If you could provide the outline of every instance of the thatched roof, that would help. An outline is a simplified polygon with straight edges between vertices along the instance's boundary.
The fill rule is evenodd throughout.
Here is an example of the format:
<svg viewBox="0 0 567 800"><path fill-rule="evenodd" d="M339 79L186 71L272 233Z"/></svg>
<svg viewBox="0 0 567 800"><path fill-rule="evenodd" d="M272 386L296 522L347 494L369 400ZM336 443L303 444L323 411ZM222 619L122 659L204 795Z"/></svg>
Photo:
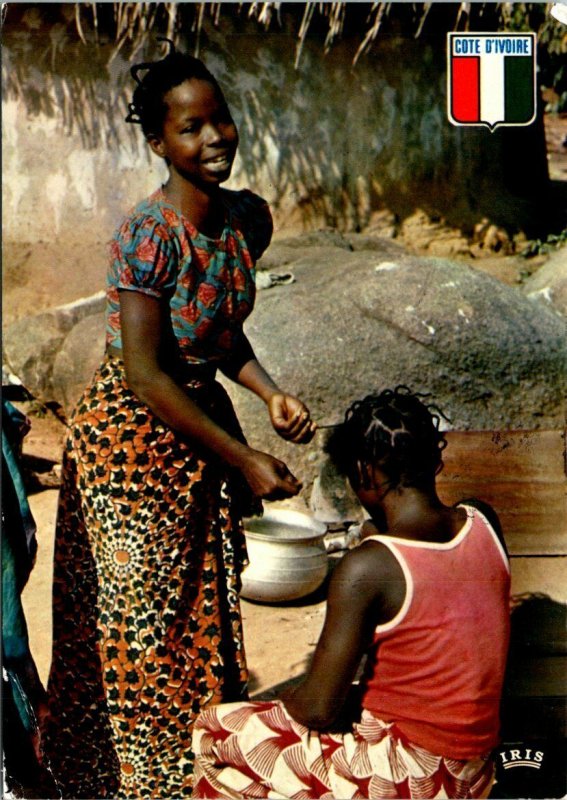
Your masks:
<svg viewBox="0 0 567 800"><path fill-rule="evenodd" d="M30 26L38 25L42 17L55 17L58 4L62 20L57 23L60 35L62 21L67 37L74 33L85 44L111 41L113 45L112 59L120 52L127 51L127 58L132 59L158 34L179 42L180 38L190 39L194 51L198 53L204 24L218 25L222 16L238 20L254 20L264 30L278 28L284 15L291 18L297 40L295 58L298 64L306 39L312 34L323 38L326 51L347 31L356 34L359 40L355 61L369 49L383 27L394 20L408 32L419 37L433 11L451 19L454 28L467 29L473 21L489 14L487 8L504 22L511 17L513 3L458 2L454 3L368 2L315 2L297 3L263 2L242 3L232 2L128 2L96 3L79 2L56 4L16 4L2 7L9 28L13 18L24 17ZM526 4L515 4L527 8Z"/></svg>
<svg viewBox="0 0 567 800"><path fill-rule="evenodd" d="M74 3L77 34L86 42L85 28L90 29L96 38L103 28L114 37L117 52L126 44L131 45L131 55L135 54L157 30L175 41L182 32L192 31L195 51L198 55L200 37L205 19L212 20L218 26L221 15L253 19L266 30L280 22L283 13L294 16L297 40L295 62L299 62L304 44L311 31L315 29L324 36L324 47L327 52L346 29L355 30L359 38L359 45L354 58L355 62L369 49L390 17L403 24L406 33L410 30L416 37L421 34L433 9L436 15L441 11L446 18L452 18L453 29L480 29L474 22L489 17L496 18L502 27L513 28L515 23L526 21L535 6L541 13L542 4L510 3L487 3L477 0L466 2L435 2L413 3L405 0L401 2L311 2L297 3L263 2L240 3L234 2L186 2L160 3L118 2L102 4L92 3Z"/></svg>

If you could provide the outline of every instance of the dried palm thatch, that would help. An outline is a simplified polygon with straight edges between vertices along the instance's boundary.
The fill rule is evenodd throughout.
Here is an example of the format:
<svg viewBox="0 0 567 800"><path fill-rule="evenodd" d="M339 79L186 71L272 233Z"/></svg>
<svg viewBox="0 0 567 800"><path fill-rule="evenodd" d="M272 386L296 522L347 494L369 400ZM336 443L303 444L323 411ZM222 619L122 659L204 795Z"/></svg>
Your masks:
<svg viewBox="0 0 567 800"><path fill-rule="evenodd" d="M394 32L418 38L427 27L430 17L443 15L443 23L449 29L478 30L478 22L490 15L492 24L509 28L514 17L528 18L531 8L543 4L464 2L447 3L373 2L323 2L285 3L272 1L268 2L124 2L43 4L39 3L6 4L2 5L2 19L9 33L11 18L21 16L31 30L40 27L40 19L52 17L55 21L49 36L51 47L51 69L56 69L56 49L62 38L68 42L73 35L84 45L104 45L109 51L107 66L111 65L119 54L130 61L135 59L141 50L154 46L157 35L171 39L177 44L183 39L183 44L199 56L202 38L208 28L218 28L221 20L236 25L255 22L259 29L265 31L286 27L295 38L295 67L299 65L306 42L310 36L322 43L324 54L346 33L358 43L352 57L354 65L369 51L386 25ZM64 24L55 19L57 13L64 18Z"/></svg>
<svg viewBox="0 0 567 800"><path fill-rule="evenodd" d="M353 57L353 65L372 48L386 22L401 22L404 35L421 36L434 9L438 17L441 5L448 26L455 30L484 29L474 25L486 17L503 29L523 29L534 8L554 24L546 12L553 4L507 2L487 3L476 0L451 3L427 2L421 3L399 2L321 2L285 3L272 1L265 2L238 3L234 2L149 2L73 3L77 35L84 44L90 38L99 41L99 32L113 43L110 62L127 46L130 61L158 33L178 43L181 36L191 40L194 54L199 55L202 35L207 22L218 28L221 17L233 20L254 20L265 32L276 23L281 27L283 15L293 18L296 42L295 53L295 68L299 65L306 41L313 31L322 41L325 54L347 29L359 42Z"/></svg>
<svg viewBox="0 0 567 800"><path fill-rule="evenodd" d="M144 46L157 28L168 38L178 40L181 31L189 30L194 34L194 54L198 55L204 21L207 17L218 26L221 14L254 19L267 31L275 18L279 20L283 9L298 17L295 63L299 63L306 40L316 21L325 26L324 47L326 52L342 34L349 17L356 17L361 40L354 57L355 63L371 46L380 32L384 19L392 13L400 15L400 3L382 2L364 3L328 2L310 2L293 4L273 2L234 3L211 2L189 3L157 3L117 2L107 5L112 7L112 21L106 14L105 28L114 38L113 58L129 42L131 59ZM89 27L98 41L99 19L103 4L91 3L74 3L77 32L82 41L86 43L85 26ZM415 36L420 35L432 6L430 2L409 4L415 24ZM471 15L471 2L451 3L456 28ZM510 3L486 4L477 2L477 6L496 5L503 19L508 15Z"/></svg>

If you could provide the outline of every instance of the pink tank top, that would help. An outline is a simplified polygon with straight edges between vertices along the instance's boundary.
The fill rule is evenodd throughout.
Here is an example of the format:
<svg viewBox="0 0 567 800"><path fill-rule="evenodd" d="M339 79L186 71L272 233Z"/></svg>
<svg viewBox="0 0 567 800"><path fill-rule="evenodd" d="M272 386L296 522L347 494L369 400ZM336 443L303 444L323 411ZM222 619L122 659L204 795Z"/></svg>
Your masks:
<svg viewBox="0 0 567 800"><path fill-rule="evenodd" d="M503 546L485 517L473 507L464 506L469 517L455 538L448 543L430 543L380 535L368 537L385 545L397 559L405 575L407 590L403 606L393 620L376 628L373 648L368 657L364 682L363 706L381 719L394 723L404 737L433 753L458 760L467 760L487 754L499 741L499 708L509 640L509 565Z"/></svg>

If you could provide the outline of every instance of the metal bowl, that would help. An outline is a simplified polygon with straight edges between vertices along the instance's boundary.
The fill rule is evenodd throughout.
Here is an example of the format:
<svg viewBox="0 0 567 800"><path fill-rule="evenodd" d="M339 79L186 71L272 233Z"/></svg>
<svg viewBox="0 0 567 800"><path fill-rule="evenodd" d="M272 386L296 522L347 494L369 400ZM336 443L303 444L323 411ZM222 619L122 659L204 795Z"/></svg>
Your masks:
<svg viewBox="0 0 567 800"><path fill-rule="evenodd" d="M241 594L244 598L267 603L278 603L305 597L317 589L324 582L328 569L328 558L323 539L326 532L326 526L305 513L287 509L274 509L265 513L263 517L246 519L244 524L249 560L249 564L243 572Z"/></svg>

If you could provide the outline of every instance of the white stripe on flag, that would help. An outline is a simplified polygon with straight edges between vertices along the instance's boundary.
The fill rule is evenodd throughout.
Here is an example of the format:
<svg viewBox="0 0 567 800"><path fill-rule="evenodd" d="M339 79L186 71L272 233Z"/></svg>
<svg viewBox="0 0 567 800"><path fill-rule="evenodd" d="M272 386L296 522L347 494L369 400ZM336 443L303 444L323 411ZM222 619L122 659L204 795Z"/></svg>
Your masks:
<svg viewBox="0 0 567 800"><path fill-rule="evenodd" d="M505 117L504 82L504 57L500 54L484 54L480 58L480 119L490 124L503 121Z"/></svg>

